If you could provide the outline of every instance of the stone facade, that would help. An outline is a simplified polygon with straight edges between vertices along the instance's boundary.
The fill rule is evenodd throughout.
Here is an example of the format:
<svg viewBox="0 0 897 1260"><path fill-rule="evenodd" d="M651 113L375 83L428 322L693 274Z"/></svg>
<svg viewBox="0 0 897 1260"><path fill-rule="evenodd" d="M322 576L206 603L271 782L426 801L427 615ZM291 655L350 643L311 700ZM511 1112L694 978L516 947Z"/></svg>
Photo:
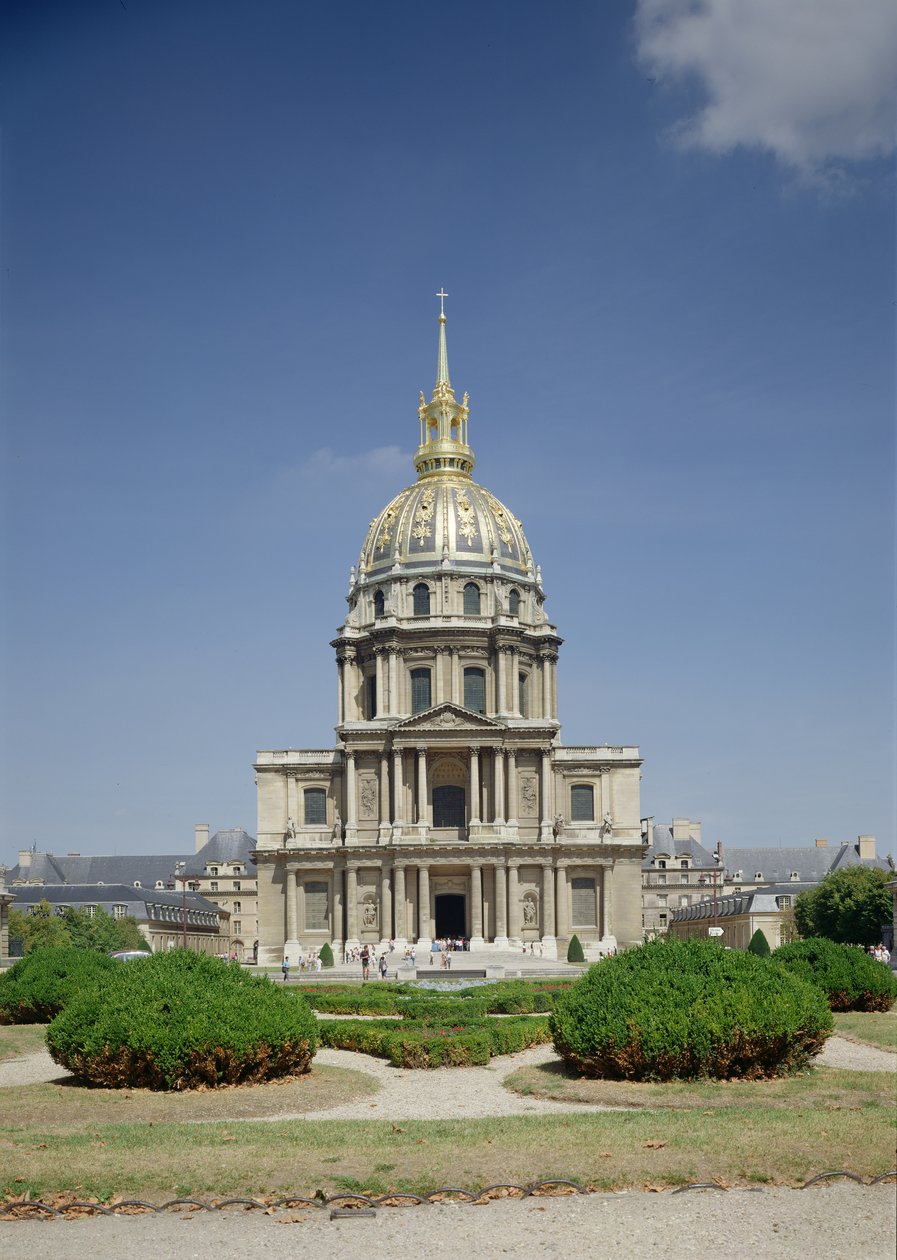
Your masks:
<svg viewBox="0 0 897 1260"><path fill-rule="evenodd" d="M429 404L421 394L417 482L399 493L371 524L357 566L350 574L349 613L334 642L338 675L338 743L334 749L261 751L255 763L258 792L257 864L261 963L332 944L335 952L362 944L411 943L426 950L434 938L465 936L472 948L537 948L553 958L574 931L591 953L641 940L640 764L636 746L562 747L557 706L557 660L562 641L545 613L543 582L517 517L471 477L467 398L458 404L448 376L444 315L440 316L437 384Z"/></svg>
<svg viewBox="0 0 897 1260"><path fill-rule="evenodd" d="M221 829L210 838L208 824L195 824L195 855L182 864L180 877L187 877L188 886L227 913L229 926L228 954L240 961L252 962L256 957L258 945L258 921L256 868L252 857L255 841L241 828Z"/></svg>
<svg viewBox="0 0 897 1260"><path fill-rule="evenodd" d="M720 895L723 890L723 877L721 845L717 845L716 854L704 848L701 842L701 823L687 818L674 818L669 825L654 824L653 819L643 819L642 902L642 927L646 939L666 932L673 912L692 905L712 895L714 883Z"/></svg>

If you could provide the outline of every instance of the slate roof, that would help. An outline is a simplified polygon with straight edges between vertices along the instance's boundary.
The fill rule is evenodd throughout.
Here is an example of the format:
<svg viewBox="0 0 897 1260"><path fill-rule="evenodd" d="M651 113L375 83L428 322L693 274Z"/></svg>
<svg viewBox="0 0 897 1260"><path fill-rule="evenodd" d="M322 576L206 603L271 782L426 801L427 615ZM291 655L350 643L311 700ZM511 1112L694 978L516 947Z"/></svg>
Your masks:
<svg viewBox="0 0 897 1260"><path fill-rule="evenodd" d="M176 863L185 860L186 854L158 855L141 855L75 856L35 852L32 856L30 867L23 868L18 864L7 873L7 883L12 884L20 879L28 883L40 881L46 884L90 885L105 884L139 884L144 888L154 888L158 881L164 885L173 880Z"/></svg>
<svg viewBox="0 0 897 1260"><path fill-rule="evenodd" d="M764 883L789 883L792 888L800 883L817 884L831 871L857 865L888 870L885 859L859 859L855 845L844 843L837 847L796 846L783 848L767 847L740 847L725 851L725 868L729 877L734 878L735 871L741 871L744 883L754 882L759 872ZM798 872L798 879L792 883L790 879L792 871Z"/></svg>
<svg viewBox="0 0 897 1260"><path fill-rule="evenodd" d="M167 905L180 909L183 905L182 890L146 888L137 888L127 884L57 884L51 885L19 885L15 891L17 909L36 904L44 900L53 905L63 905L75 908L90 905L105 906L115 904L125 904L128 908L127 912L138 918L146 917L146 904ZM217 914L220 908L212 902L196 893L187 890L186 901L188 908Z"/></svg>
<svg viewBox="0 0 897 1260"><path fill-rule="evenodd" d="M642 869L651 869L655 867L657 858L667 856L678 858L688 857L695 868L712 869L718 866L712 853L701 845L693 835L684 840L673 840L671 827L664 825L655 825L652 845L643 850Z"/></svg>
<svg viewBox="0 0 897 1260"><path fill-rule="evenodd" d="M217 831L202 848L187 860L186 873L193 876L205 875L208 864L243 862L247 878L255 878L257 873L252 854L256 846L255 840L242 828L231 828Z"/></svg>

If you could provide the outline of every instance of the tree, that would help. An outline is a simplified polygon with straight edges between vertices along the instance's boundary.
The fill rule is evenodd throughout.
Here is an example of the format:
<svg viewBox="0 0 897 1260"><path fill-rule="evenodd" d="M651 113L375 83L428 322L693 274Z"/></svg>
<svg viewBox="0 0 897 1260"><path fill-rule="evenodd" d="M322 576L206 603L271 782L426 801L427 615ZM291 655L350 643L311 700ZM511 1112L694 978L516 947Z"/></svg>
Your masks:
<svg viewBox="0 0 897 1260"><path fill-rule="evenodd" d="M749 952L759 956L769 956L770 952L770 947L767 939L761 928L757 928L752 936L747 948Z"/></svg>
<svg viewBox="0 0 897 1260"><path fill-rule="evenodd" d="M68 908L57 914L47 900L41 900L28 915L10 906L9 917L9 935L11 940L22 939L24 955L36 949L64 946L73 946L110 952L114 950L148 948L146 941L140 932L137 921L132 915L117 920L99 907L92 914L85 908Z"/></svg>
<svg viewBox="0 0 897 1260"><path fill-rule="evenodd" d="M60 916L55 914L48 901L42 900L33 907L31 913L25 914L12 907L9 912L9 934L11 939L21 939L23 943L23 953L26 955L36 949L71 945L71 940L67 927Z"/></svg>
<svg viewBox="0 0 897 1260"><path fill-rule="evenodd" d="M824 937L839 943L868 946L880 943L883 924L889 922L892 912L892 896L885 886L890 874L876 868L855 866L827 875L818 886L800 894L796 900L794 909L796 926L802 937Z"/></svg>
<svg viewBox="0 0 897 1260"><path fill-rule="evenodd" d="M567 952L567 961L573 963L582 963L585 961L582 946L578 936L574 934L570 939Z"/></svg>

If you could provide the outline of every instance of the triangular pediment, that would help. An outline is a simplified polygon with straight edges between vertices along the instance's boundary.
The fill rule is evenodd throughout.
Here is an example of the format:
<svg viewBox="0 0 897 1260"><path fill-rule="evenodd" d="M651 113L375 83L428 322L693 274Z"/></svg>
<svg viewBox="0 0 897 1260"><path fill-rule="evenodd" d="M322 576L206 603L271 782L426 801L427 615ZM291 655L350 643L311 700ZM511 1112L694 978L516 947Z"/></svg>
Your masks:
<svg viewBox="0 0 897 1260"><path fill-rule="evenodd" d="M395 733L418 731L503 731L507 729L503 723L471 711L451 702L445 702L406 719L392 728Z"/></svg>

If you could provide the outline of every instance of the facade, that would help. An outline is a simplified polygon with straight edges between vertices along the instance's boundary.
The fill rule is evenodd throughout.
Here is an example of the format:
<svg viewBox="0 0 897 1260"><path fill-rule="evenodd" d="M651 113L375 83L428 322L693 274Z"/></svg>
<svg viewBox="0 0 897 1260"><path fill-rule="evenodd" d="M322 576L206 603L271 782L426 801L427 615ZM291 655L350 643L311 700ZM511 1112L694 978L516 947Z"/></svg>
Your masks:
<svg viewBox="0 0 897 1260"><path fill-rule="evenodd" d="M887 860L876 856L876 836L860 835L855 844L844 842L832 847L826 838L817 838L813 845L781 847L761 847L747 846L728 850L725 858L724 891L735 894L754 889L763 889L772 885L784 884L811 887L818 883L828 874L856 865L862 865L884 870L890 870Z"/></svg>
<svg viewBox="0 0 897 1260"><path fill-rule="evenodd" d="M716 885L720 894L723 890L721 845L712 853L701 844L701 823L685 818L674 818L669 825L655 825L652 819L643 819L642 898L642 928L646 938L666 932L673 912L706 899Z"/></svg>
<svg viewBox="0 0 897 1260"><path fill-rule="evenodd" d="M712 900L705 900L693 905L671 911L668 934L679 939L707 938L716 926L722 944L733 949L746 950L755 931L761 928L771 949L795 939L792 904L797 892L804 891L790 884L771 886L719 898L715 906Z"/></svg>
<svg viewBox="0 0 897 1260"><path fill-rule="evenodd" d="M546 615L544 584L518 519L472 476L475 460L468 439L468 396L456 400L448 372L445 315L440 313L436 386L429 402L420 394L416 482L401 491L372 521L350 581L347 618L334 641L338 681L337 744L333 749L260 751L255 764L258 795L259 962L268 963L330 943L336 951L364 944L413 943L426 950L434 938L466 937L471 949L536 947L552 958L574 931L591 952L640 941L640 757L632 746L561 746L555 673L562 640Z"/></svg>
<svg viewBox="0 0 897 1260"><path fill-rule="evenodd" d="M257 890L256 868L252 855L256 843L242 827L219 830L209 839L209 824L197 824L195 828L195 854L185 862L180 876L187 877L189 887L228 914L230 935L227 952L241 961L251 961L256 957L258 942Z"/></svg>

